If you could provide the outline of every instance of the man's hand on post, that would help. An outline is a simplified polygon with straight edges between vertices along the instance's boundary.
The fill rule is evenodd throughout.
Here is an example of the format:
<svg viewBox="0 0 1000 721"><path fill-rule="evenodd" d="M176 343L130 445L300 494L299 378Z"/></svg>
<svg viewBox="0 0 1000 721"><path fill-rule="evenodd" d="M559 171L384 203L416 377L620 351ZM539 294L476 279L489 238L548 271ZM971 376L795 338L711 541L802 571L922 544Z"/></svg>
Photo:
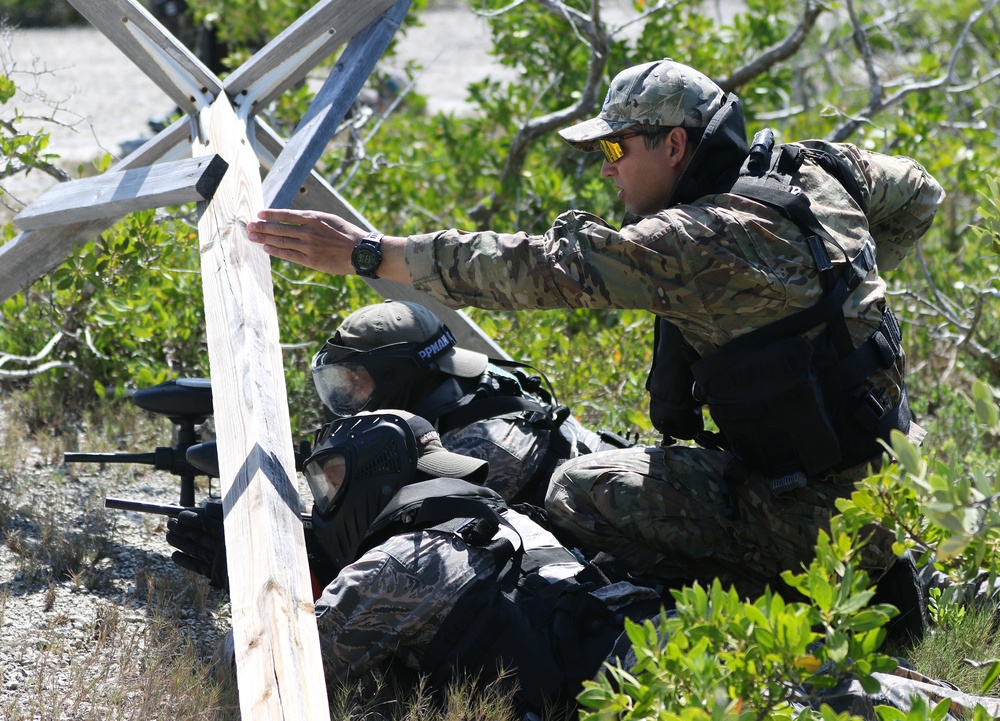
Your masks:
<svg viewBox="0 0 1000 721"><path fill-rule="evenodd" d="M264 209L258 213L258 220L248 223L248 239L263 246L264 251L270 255L334 275L346 275L355 273L350 254L368 231L334 214L308 210ZM379 270L379 276L407 284L411 283L404 259L405 238L385 236L382 240L383 263Z"/></svg>

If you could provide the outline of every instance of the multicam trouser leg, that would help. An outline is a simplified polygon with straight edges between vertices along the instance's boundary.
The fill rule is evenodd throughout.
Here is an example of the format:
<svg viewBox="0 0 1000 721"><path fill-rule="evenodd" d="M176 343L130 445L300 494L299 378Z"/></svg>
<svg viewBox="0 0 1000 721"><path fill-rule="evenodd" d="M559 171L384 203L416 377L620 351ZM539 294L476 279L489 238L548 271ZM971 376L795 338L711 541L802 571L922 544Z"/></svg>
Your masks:
<svg viewBox="0 0 1000 721"><path fill-rule="evenodd" d="M774 495L767 477L743 472L739 480L723 481L735 458L729 453L683 446L629 448L586 455L560 465L552 477L545 503L553 525L592 555L604 550L640 576L668 583L695 580L708 584L716 577L747 595L758 594L766 584L776 585L782 570L799 569L812 559L818 530L828 528L836 499L851 494L852 480L837 478L810 481L806 487ZM891 538L882 530L866 549L873 572L892 565Z"/></svg>

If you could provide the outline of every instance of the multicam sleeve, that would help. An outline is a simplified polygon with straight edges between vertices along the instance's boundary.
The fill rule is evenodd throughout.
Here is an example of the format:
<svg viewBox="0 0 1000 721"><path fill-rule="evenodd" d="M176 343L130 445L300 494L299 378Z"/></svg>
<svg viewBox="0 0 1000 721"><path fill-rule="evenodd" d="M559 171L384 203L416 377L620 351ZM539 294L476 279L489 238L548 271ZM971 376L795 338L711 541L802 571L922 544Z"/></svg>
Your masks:
<svg viewBox="0 0 1000 721"><path fill-rule="evenodd" d="M544 235L502 234L491 232L465 233L455 230L408 237L406 263L415 287L454 307L471 306L490 309L619 308L653 308L652 287L634 282L648 274L652 255L638 243L626 237L597 216L579 211L570 211L560 216ZM665 262L661 255L654 259L659 268Z"/></svg>
<svg viewBox="0 0 1000 721"><path fill-rule="evenodd" d="M877 262L880 271L892 270L898 266L909 249L929 229L938 208L944 200L945 193L941 186L916 160L903 156L892 156L862 150L852 145L847 144L839 146L861 171L868 188L870 197L866 211L869 227L877 246Z"/></svg>

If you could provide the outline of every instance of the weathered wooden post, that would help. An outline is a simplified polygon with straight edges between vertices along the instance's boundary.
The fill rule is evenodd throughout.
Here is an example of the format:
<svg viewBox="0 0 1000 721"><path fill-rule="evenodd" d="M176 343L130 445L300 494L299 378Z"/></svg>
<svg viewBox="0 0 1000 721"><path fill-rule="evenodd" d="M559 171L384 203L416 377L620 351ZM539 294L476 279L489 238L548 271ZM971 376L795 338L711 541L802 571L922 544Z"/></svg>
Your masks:
<svg viewBox="0 0 1000 721"><path fill-rule="evenodd" d="M245 719L327 719L329 712L313 605L295 475L293 448L268 256L246 239L246 225L263 206L259 165L248 138L245 119L238 119L224 94L201 112L200 129L205 135L194 140L195 155L220 154L231 167L200 216L199 231L210 364L222 486L234 636L241 711Z"/></svg>

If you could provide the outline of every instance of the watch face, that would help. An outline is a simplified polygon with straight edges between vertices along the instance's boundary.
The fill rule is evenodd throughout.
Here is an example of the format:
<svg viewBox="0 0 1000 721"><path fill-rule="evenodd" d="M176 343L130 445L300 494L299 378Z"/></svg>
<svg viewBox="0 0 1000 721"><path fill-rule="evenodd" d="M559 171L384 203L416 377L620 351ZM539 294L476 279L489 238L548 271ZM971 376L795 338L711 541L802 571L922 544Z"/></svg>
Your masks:
<svg viewBox="0 0 1000 721"><path fill-rule="evenodd" d="M374 278L378 277L375 273L382 260L382 256L378 241L365 237L353 250L351 256L351 260L357 274L367 277Z"/></svg>
<svg viewBox="0 0 1000 721"><path fill-rule="evenodd" d="M378 264L380 257L380 252L375 248L367 245L363 245L358 247L354 250L352 259L354 263L359 269L368 270L374 269Z"/></svg>

